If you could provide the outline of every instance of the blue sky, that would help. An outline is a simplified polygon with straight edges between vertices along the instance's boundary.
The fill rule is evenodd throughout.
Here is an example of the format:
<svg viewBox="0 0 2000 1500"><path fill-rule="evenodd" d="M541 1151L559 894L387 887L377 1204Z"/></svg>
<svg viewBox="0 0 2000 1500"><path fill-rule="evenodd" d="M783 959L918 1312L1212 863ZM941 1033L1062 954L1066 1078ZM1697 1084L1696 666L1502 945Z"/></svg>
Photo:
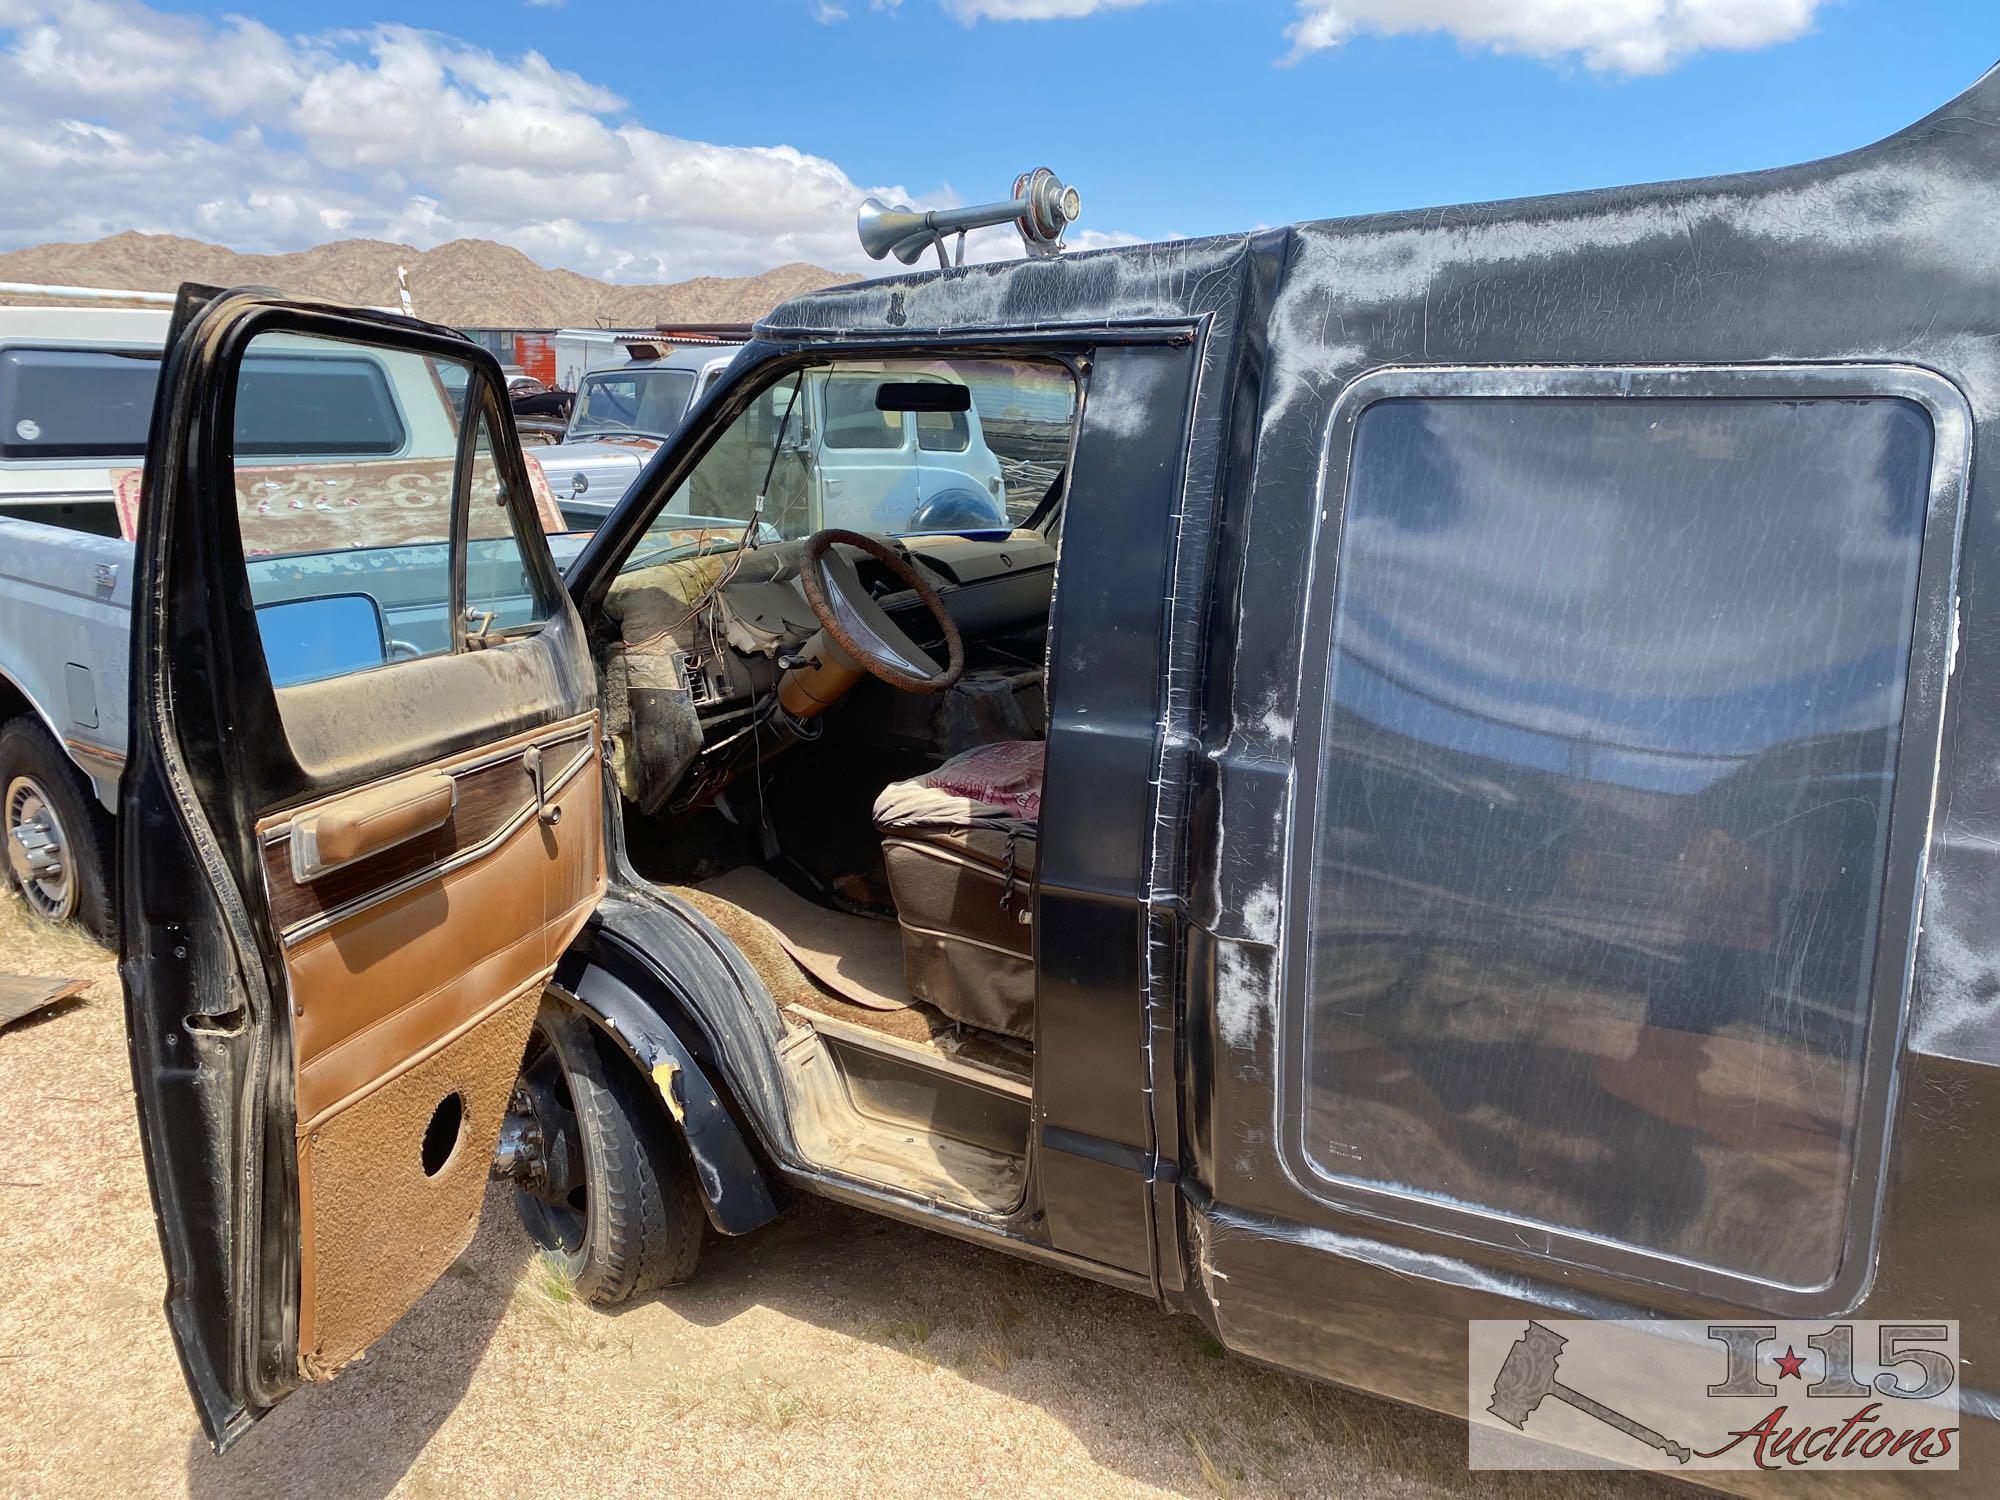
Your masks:
<svg viewBox="0 0 2000 1500"><path fill-rule="evenodd" d="M1328 0L737 0L733 4L415 0L356 0L331 33L325 5L286 0L138 4L135 0L0 0L0 149L29 166L0 209L0 242L11 246L138 226L275 250L360 233L431 243L462 233L506 239L549 263L631 280L744 270L796 257L856 268L848 227L856 197L887 185L931 202L999 197L1018 169L1047 163L1083 189L1090 240L1143 238L1782 164L1863 144L1937 107L2000 57L2000 3L1966 0Z"/></svg>

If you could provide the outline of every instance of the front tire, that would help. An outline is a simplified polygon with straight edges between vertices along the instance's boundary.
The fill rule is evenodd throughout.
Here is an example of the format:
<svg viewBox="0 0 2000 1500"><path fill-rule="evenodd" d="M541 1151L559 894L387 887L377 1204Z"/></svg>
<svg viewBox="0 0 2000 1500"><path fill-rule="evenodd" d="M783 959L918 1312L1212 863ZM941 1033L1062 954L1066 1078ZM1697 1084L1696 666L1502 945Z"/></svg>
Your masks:
<svg viewBox="0 0 2000 1500"><path fill-rule="evenodd" d="M686 1149L667 1126L662 1103L586 1019L564 1002L545 999L530 1036L512 1114L528 1117L539 1144L535 1171L515 1185L517 1209L528 1234L544 1255L558 1262L581 1298L608 1306L687 1280L695 1272L706 1218Z"/></svg>
<svg viewBox="0 0 2000 1500"><path fill-rule="evenodd" d="M7 880L35 917L56 926L74 919L98 942L116 947L116 912L111 898L112 820L97 801L93 789L39 722L26 714L0 725L0 836Z"/></svg>

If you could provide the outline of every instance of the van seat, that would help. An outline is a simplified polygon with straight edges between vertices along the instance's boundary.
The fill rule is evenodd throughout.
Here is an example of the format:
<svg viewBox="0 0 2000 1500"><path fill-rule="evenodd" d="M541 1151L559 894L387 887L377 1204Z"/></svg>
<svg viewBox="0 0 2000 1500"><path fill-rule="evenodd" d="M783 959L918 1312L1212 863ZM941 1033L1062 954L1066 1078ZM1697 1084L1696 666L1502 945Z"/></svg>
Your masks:
<svg viewBox="0 0 2000 1500"><path fill-rule="evenodd" d="M1031 901L1043 780L1044 744L1039 741L1007 741L975 747L921 776L885 787L873 808L902 934L906 983L911 993L961 1023L1025 1039L1032 1039L1034 982Z"/></svg>

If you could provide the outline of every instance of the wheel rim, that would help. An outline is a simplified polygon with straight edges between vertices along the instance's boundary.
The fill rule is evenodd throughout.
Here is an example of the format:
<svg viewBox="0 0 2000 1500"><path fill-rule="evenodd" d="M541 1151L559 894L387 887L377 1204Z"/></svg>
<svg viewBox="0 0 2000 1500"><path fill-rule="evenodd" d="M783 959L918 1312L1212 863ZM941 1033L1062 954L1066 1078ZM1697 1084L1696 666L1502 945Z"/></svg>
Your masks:
<svg viewBox="0 0 2000 1500"><path fill-rule="evenodd" d="M516 1179L517 1204L531 1236L540 1247L574 1257L583 1251L589 1228L589 1201L581 1127L560 1052L539 1021L534 1025L509 1111L510 1123L518 1122L536 1145L529 1168Z"/></svg>
<svg viewBox="0 0 2000 1500"><path fill-rule="evenodd" d="M78 898L70 857L70 839L44 786L33 776L20 774L7 785L5 796L6 855L11 874L31 909L48 921L61 922L73 916Z"/></svg>

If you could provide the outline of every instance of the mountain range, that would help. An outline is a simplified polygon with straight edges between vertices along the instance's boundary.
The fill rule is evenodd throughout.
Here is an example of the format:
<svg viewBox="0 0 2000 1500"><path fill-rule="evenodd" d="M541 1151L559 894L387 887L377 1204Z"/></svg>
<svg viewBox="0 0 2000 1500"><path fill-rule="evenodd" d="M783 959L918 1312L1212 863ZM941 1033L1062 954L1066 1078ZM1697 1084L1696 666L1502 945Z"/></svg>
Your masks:
<svg viewBox="0 0 2000 1500"><path fill-rule="evenodd" d="M798 261L746 277L704 277L663 285L625 285L604 282L567 270L545 268L512 247L485 240L459 239L427 251L380 240L350 239L277 255L244 254L196 239L125 231L89 243L59 243L0 253L0 281L171 291L184 280L220 286L263 285L304 296L386 307L398 305L397 268L406 268L415 315L452 326L513 328L602 327L642 328L663 324L751 322L793 295L857 279Z"/></svg>

